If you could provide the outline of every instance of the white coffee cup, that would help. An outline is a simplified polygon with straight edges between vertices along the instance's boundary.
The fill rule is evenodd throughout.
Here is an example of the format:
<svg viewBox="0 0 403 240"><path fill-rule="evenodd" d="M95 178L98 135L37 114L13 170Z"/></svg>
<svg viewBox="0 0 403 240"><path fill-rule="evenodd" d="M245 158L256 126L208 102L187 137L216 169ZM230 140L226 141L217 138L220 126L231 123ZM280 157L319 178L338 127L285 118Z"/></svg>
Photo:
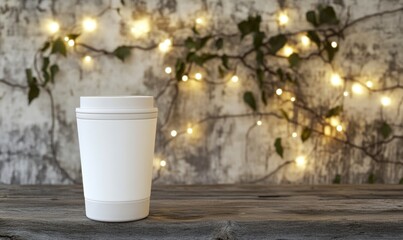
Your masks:
<svg viewBox="0 0 403 240"><path fill-rule="evenodd" d="M153 96L124 96L108 97L100 96L98 97L80 97L80 107L76 111L80 152L86 213L87 217L94 220L110 222L119 222L136 220L148 217L151 190L152 172L157 116L157 110L154 106Z"/></svg>

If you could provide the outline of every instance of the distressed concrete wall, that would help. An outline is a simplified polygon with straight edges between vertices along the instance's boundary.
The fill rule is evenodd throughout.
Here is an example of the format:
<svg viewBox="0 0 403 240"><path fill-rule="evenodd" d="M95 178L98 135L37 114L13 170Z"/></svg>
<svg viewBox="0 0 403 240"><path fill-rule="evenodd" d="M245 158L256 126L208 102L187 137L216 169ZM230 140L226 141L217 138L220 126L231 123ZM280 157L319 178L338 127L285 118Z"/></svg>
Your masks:
<svg viewBox="0 0 403 240"><path fill-rule="evenodd" d="M338 144L324 138L314 137L305 143L291 137L291 132L299 129L276 118L264 117L262 126L256 127L257 117L220 118L206 121L194 127L193 135L181 135L170 141L170 130L185 131L187 126L211 115L215 116L251 112L241 99L244 90L256 88L254 81L248 79L246 70L239 69L240 80L238 84L211 85L192 81L179 85L179 95L168 123L162 128L175 90L172 86L156 101L160 114L156 151L156 157L167 160L167 166L161 171L156 183L224 183L247 182L266 176L287 160L291 160L302 154L306 156L307 164L305 168L299 168L294 164L289 164L261 182L276 183L330 183L336 174L340 174L343 183L359 183L366 182L370 173L374 173L379 182L396 183L403 175L402 167L398 164L378 163L358 149ZM134 50L130 58L123 63L116 58L99 55L94 57L93 67L83 67L78 52L57 60L62 69L51 89L54 95L56 123L55 132L57 159L53 159L49 136L51 121L50 99L44 91L29 107L27 103L27 89L0 83L0 182L21 184L46 183L72 183L71 179L81 181L80 164L74 108L79 105L79 95L157 95L163 88L168 79L163 70L166 65L174 66L174 58L165 56L156 50L148 51ZM64 28L80 22L83 16L93 16L108 8L120 8L120 14L115 10L106 10L98 20L99 29L94 33L82 36L79 41L88 42L95 47L111 50L122 44L137 44L146 46L150 43L158 43L163 37L182 35L198 15L207 17L209 27L228 33L237 32L236 23L246 18L250 14L260 13L263 17L263 27L274 36L279 30L275 23L275 16L279 8L278 1L178 1L172 0L138 1L125 1L125 7L118 1L99 0L94 1L0 1L0 78L15 84L26 85L24 69L32 67L35 52L47 38L48 34L42 27L47 19L57 19ZM333 65L334 70L343 75L357 75L370 79L379 87L389 86L401 81L403 70L403 13L398 13L372 18L348 29L345 40L340 43L340 50ZM395 134L401 133L403 117L401 113L402 93L401 88L386 93L392 97L392 106L381 110L378 97L385 92L344 98L345 113L348 117L347 128L354 143L361 144L377 134L370 127L374 120L382 117L393 125ZM403 7L403 1L360 1L354 0L322 1L279 1L285 5L291 18L286 30L295 31L308 28L305 18L305 12L320 3L326 4L331 3L344 19L349 8L352 20L376 12ZM301 66L300 71L309 82L307 92L312 95L312 106L329 104L335 100L334 93L328 82L332 69L316 58ZM153 25L152 33L149 38L135 40L126 32L124 23L137 14L144 14L151 17ZM401 139L382 146L386 160L401 161L403 151ZM284 161L275 152L273 142L276 137L282 137L285 147ZM278 108L280 100L271 100L267 109L274 110Z"/></svg>

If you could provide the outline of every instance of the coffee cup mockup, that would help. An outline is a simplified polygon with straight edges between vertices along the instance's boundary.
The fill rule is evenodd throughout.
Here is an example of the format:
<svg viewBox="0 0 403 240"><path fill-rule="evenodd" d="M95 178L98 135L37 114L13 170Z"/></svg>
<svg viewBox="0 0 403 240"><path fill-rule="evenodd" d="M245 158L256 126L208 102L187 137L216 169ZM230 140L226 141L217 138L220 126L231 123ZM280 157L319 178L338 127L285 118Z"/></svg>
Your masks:
<svg viewBox="0 0 403 240"><path fill-rule="evenodd" d="M97 97L80 97L80 107L76 109L78 131L83 183L85 202L86 216L93 220L109 222L121 222L141 219L148 217L151 191L152 173L157 117L157 110L154 106L154 99L150 96L101 96Z"/></svg>

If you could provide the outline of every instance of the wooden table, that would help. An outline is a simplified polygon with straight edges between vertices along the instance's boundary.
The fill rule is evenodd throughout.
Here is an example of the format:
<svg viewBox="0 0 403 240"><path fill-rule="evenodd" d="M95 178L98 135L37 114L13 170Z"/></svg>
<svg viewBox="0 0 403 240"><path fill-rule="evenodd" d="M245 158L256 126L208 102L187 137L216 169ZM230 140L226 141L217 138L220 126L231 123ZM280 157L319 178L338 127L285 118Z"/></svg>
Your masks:
<svg viewBox="0 0 403 240"><path fill-rule="evenodd" d="M85 216L82 186L73 185L61 186L20 186L0 185L0 239L223 239L372 239L403 239L403 185L324 185L318 186L296 185L279 185L269 186L259 185L155 186L152 193L151 210L150 216L144 220L126 223L105 223L88 220Z"/></svg>

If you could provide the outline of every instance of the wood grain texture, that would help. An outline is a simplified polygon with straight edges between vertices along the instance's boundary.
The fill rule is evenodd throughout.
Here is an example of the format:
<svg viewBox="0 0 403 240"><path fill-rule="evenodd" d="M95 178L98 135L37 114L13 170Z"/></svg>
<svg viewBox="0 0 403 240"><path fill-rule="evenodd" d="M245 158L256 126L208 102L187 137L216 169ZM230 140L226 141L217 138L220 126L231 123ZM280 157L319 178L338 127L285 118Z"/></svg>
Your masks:
<svg viewBox="0 0 403 240"><path fill-rule="evenodd" d="M106 223L91 221L85 217L82 186L75 185L53 186L20 186L0 185L0 239L403 239L403 186L397 185L330 185L318 186L294 185L262 186L263 185L157 186L153 187L150 216L146 220L124 223Z"/></svg>

